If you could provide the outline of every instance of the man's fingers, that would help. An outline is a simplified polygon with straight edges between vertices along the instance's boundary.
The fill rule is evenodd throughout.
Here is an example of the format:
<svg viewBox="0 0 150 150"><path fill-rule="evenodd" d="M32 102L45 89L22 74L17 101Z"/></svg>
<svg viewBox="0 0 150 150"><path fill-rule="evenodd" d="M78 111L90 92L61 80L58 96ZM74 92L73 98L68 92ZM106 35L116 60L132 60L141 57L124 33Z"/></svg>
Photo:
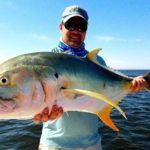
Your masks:
<svg viewBox="0 0 150 150"><path fill-rule="evenodd" d="M42 114L46 114L45 115L49 114L49 108L47 107L42 110Z"/></svg>
<svg viewBox="0 0 150 150"><path fill-rule="evenodd" d="M59 107L59 112L57 117L60 117L63 113L63 108L61 107Z"/></svg>
<svg viewBox="0 0 150 150"><path fill-rule="evenodd" d="M41 121L44 122L48 121L49 109L47 106L46 108L44 108L41 114Z"/></svg>
<svg viewBox="0 0 150 150"><path fill-rule="evenodd" d="M40 121L45 122L48 120L49 111L48 107L47 107L43 109L41 113L36 114L33 118L33 122L35 123L39 123Z"/></svg>
<svg viewBox="0 0 150 150"><path fill-rule="evenodd" d="M36 114L33 118L34 123L39 123L41 120L41 122L45 122L49 120L53 120L59 117L63 114L63 110L62 107L58 107L56 104L52 106L51 114L49 111L49 108L47 107L43 109L40 113Z"/></svg>
<svg viewBox="0 0 150 150"><path fill-rule="evenodd" d="M131 92L137 92L146 87L146 83L145 79L141 76L134 78L132 82L131 88Z"/></svg>
<svg viewBox="0 0 150 150"><path fill-rule="evenodd" d="M33 122L37 124L38 123L41 121L41 114L39 114L41 113L37 114L33 117L32 121L33 119Z"/></svg>
<svg viewBox="0 0 150 150"><path fill-rule="evenodd" d="M48 120L53 120L57 118L59 111L57 106L55 106L54 108L53 106L51 113L48 118L50 119Z"/></svg>
<svg viewBox="0 0 150 150"><path fill-rule="evenodd" d="M62 107L58 107L56 104L56 106L54 105L52 109L51 114L49 116L49 120L53 120L59 117L63 114L63 108Z"/></svg>

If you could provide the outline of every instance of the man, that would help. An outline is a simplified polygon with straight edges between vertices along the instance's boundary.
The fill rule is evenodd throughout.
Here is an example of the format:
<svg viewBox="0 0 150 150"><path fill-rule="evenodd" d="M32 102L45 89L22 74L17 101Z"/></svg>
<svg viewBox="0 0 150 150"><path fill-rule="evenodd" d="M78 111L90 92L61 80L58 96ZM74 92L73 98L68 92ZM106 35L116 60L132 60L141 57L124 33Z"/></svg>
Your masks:
<svg viewBox="0 0 150 150"><path fill-rule="evenodd" d="M98 132L99 126L99 121L97 116L93 114L81 112L71 112L63 113L63 109L55 105L50 115L47 108L43 110L43 112L39 115L37 120L43 120L41 121L51 120L44 123L43 128L42 134L41 136L39 149L42 150L66 150L64 149L71 150L101 150L101 137ZM85 57L88 52L85 48L84 42L88 25L88 15L86 11L78 6L70 6L65 9L62 16L62 20L60 26L59 26L61 34L61 38L59 43L57 47L52 50L57 53L64 52L72 55L76 55L80 57ZM136 92L145 87L145 81L142 76L141 76L134 79L132 83L131 91ZM105 61L98 55L97 59L102 65L106 65Z"/></svg>

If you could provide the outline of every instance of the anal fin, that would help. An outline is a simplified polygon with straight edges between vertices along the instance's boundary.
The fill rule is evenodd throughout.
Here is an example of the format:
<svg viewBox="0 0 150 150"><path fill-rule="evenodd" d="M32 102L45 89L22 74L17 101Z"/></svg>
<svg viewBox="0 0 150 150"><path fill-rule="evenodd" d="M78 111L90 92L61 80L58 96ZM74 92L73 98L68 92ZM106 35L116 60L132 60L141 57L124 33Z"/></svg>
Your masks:
<svg viewBox="0 0 150 150"><path fill-rule="evenodd" d="M110 113L113 107L112 106L108 106L104 108L101 112L97 112L98 117L102 120L104 124L105 124L115 131L119 131L119 129L115 126L110 117Z"/></svg>

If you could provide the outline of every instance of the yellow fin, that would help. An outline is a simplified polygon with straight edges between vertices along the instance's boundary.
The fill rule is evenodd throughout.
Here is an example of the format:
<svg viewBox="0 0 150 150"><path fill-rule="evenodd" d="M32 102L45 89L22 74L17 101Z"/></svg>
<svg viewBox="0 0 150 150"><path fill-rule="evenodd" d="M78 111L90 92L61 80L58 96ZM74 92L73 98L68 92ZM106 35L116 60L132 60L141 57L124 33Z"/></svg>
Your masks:
<svg viewBox="0 0 150 150"><path fill-rule="evenodd" d="M119 106L117 106L117 104L115 102L108 98L103 95L102 95L98 93L86 90L76 89L64 89L63 92L66 93L70 93L81 94L89 96L95 98L99 99L114 107L122 114L125 119L127 119L125 114Z"/></svg>
<svg viewBox="0 0 150 150"><path fill-rule="evenodd" d="M97 112L98 117L104 122L102 123L104 123L115 131L119 131L119 129L115 126L110 117L110 111L111 111L113 107L112 106L108 106L104 108L101 112Z"/></svg>
<svg viewBox="0 0 150 150"><path fill-rule="evenodd" d="M87 54L86 58L95 63L99 65L99 63L96 59L97 54L98 54L101 49L102 48L98 48L93 50Z"/></svg>

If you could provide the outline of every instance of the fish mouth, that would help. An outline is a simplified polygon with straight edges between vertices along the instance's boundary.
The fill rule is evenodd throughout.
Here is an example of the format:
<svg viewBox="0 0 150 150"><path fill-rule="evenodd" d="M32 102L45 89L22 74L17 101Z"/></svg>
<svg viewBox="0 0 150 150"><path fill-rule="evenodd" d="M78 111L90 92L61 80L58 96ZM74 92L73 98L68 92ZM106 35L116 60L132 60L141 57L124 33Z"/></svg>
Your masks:
<svg viewBox="0 0 150 150"><path fill-rule="evenodd" d="M1 96L0 99L0 113L5 112L12 112L16 107L16 101L12 99L3 99Z"/></svg>

